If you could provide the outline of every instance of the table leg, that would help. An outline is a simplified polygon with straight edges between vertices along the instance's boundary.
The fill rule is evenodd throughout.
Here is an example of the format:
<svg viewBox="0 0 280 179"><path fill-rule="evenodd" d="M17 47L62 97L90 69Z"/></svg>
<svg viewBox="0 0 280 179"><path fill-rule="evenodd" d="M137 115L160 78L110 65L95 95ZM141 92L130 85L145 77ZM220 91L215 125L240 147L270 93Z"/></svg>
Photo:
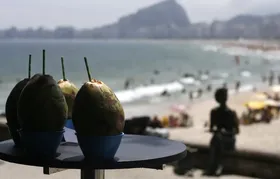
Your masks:
<svg viewBox="0 0 280 179"><path fill-rule="evenodd" d="M105 179L105 170L95 170L85 169L81 169L81 179Z"/></svg>

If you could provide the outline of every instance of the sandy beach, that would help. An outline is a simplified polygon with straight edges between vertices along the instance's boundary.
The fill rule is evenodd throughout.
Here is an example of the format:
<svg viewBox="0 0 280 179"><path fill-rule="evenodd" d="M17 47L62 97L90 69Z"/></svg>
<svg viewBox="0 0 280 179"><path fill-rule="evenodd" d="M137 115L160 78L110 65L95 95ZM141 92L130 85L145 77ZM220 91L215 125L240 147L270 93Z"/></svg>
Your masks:
<svg viewBox="0 0 280 179"><path fill-rule="evenodd" d="M248 126L241 126L241 132L237 139L237 148L249 148L249 149L265 151L273 153L280 153L280 138L278 137L280 134L280 120L274 120L269 124L255 124ZM213 99L209 97L209 99L199 101L192 104L188 104L190 107L188 111L193 118L194 122L194 126L190 128L176 128L170 129L170 138L174 140L185 141L183 142L193 141L204 144L209 142L211 135L205 132L204 124L209 118L209 113L212 108L217 105ZM10 179L15 178L27 179L34 178L44 178L48 177L49 179L68 178L79 178L79 170L70 170L47 176L42 174L42 168L29 167L5 162L4 164L0 166L0 178ZM112 170L106 172L107 177L111 179L124 178L122 179L131 178L148 178L152 179L165 178L173 179L186 178L184 177L176 176L173 172L173 167L167 167L162 171L158 170L142 169L120 170ZM166 114L172 102L171 100L170 103L141 106L137 108L126 110L127 116L140 115L146 114L151 115L157 114L162 115ZM254 92L244 92L241 93L230 95L228 104L232 108L236 110L239 115L240 115L244 109L243 103L250 99ZM231 175L233 176L222 176L221 179L240 179L246 177L237 176ZM201 176L201 171L197 170L194 174L194 178L208 178ZM187 95L186 98L182 98L176 103L187 103Z"/></svg>
<svg viewBox="0 0 280 179"><path fill-rule="evenodd" d="M30 179L34 178L39 179L61 179L65 178L70 179L79 179L80 175L79 170L69 170L54 174L50 175L42 175L42 168L34 167L30 167L6 163L0 166L0 178L9 179L21 178L22 179ZM160 179L164 178L169 179L182 179L187 177L185 176L176 176L173 172L172 167L167 167L163 170L141 169L118 170L108 170L105 175L107 179ZM242 177L231 175L223 176L218 178L223 179L247 179L247 177ZM213 177L201 177L202 171L196 171L192 178L199 179L204 179L208 178L210 179Z"/></svg>
<svg viewBox="0 0 280 179"><path fill-rule="evenodd" d="M280 134L279 127L280 129L280 119L275 119L270 124L262 123L254 124L246 126L242 125L240 127L240 133L237 137L237 141L236 146L239 149L247 149L278 154L280 153L280 138L278 137ZM180 141L201 143L204 144L210 142L211 135L204 130L206 130L203 126L204 122L209 119L209 113L212 107L216 105L215 100L207 100L193 105L190 110L190 114L194 116L194 127L187 129L182 128L178 129L171 129L170 132L171 135L170 138L176 140L180 140ZM244 108L243 104L251 98L254 93L250 92L246 92L230 96L228 105L232 108L236 110L239 116L245 108Z"/></svg>

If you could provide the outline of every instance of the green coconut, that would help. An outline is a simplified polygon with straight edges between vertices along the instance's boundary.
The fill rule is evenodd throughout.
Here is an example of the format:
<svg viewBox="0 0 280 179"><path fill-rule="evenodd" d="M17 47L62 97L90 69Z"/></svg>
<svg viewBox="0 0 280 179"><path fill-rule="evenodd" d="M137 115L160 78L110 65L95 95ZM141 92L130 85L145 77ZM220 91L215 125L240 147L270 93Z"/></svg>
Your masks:
<svg viewBox="0 0 280 179"><path fill-rule="evenodd" d="M114 92L106 84L101 81L94 79L92 79L88 68L87 60L85 57L85 62L89 78L89 82L84 83L80 90L78 92L75 99L73 109L72 118L75 129L77 133L81 135L92 136L106 136L117 135L123 132L124 124L124 111L122 106L120 102Z"/></svg>
<svg viewBox="0 0 280 179"><path fill-rule="evenodd" d="M65 97L68 108L68 114L67 118L70 119L72 118L72 110L75 98L78 91L78 88L72 83L70 81L66 79L64 65L64 61L62 56L61 59L62 71L63 79L59 80L58 83L59 86L63 93L64 97Z"/></svg>
<svg viewBox="0 0 280 179"><path fill-rule="evenodd" d="M23 90L20 96L18 104L18 116L19 122L23 130L35 132L42 132L59 131L63 130L65 123L67 115L68 110L65 98L60 88L57 83L52 76L45 74L45 52L43 49L43 74L35 74L29 81Z"/></svg>
<svg viewBox="0 0 280 179"><path fill-rule="evenodd" d="M9 125L10 129L17 131L17 130L21 128L18 121L18 117L17 113L18 105L19 98L22 91L28 82L31 76L31 55L29 55L28 75L28 78L26 78L18 82L14 87L10 93L7 99L5 107L5 113L8 125Z"/></svg>

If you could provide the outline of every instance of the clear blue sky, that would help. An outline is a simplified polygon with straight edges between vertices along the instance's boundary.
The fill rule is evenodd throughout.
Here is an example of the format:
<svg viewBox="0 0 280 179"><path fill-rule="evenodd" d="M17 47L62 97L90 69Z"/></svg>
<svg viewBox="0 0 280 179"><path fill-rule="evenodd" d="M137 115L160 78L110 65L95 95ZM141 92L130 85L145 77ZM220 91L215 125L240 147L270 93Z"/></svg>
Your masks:
<svg viewBox="0 0 280 179"><path fill-rule="evenodd" d="M44 27L53 28L58 25L72 25L78 28L82 28L95 27L116 21L121 16L134 12L138 9L162 1L160 0L0 0L0 29L9 27L14 25L20 28L44 26ZM236 14L245 13L261 14L276 13L280 12L280 0L177 0L187 11L192 22L206 21L210 22L214 19L226 19L231 17Z"/></svg>

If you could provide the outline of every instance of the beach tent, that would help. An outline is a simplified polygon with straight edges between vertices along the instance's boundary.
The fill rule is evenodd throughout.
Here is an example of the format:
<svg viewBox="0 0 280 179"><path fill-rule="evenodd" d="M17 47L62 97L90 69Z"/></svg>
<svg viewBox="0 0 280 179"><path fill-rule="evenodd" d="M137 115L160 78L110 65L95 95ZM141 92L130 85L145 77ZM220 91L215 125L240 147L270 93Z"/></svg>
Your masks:
<svg viewBox="0 0 280 179"><path fill-rule="evenodd" d="M280 107L280 103L274 100L268 99L270 100L266 100L264 101L265 105L276 107Z"/></svg>
<svg viewBox="0 0 280 179"><path fill-rule="evenodd" d="M276 85L272 86L271 90L276 93L280 92L280 85Z"/></svg>

